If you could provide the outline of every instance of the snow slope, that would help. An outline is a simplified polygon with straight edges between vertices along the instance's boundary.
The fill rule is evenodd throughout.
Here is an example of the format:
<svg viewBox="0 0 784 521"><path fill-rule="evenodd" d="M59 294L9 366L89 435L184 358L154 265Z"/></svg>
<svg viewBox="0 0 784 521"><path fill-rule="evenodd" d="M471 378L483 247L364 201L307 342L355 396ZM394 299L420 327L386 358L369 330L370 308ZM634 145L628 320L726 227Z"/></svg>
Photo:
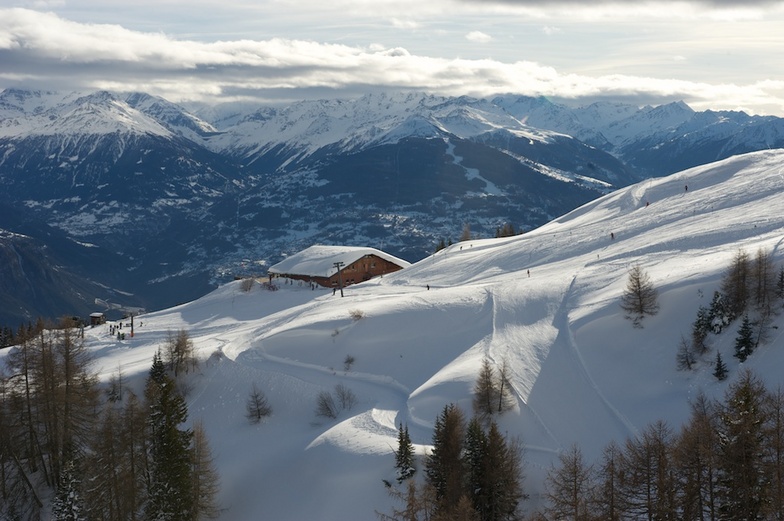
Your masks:
<svg viewBox="0 0 784 521"><path fill-rule="evenodd" d="M471 391L482 357L509 362L518 406L500 419L503 432L521 438L525 447L526 511L541 507L542 480L560 451L578 442L589 462L596 459L607 442L636 435L651 422L663 418L675 429L688 417L688 401L700 392L719 399L738 373L738 362L731 356L735 329L712 339L730 368L730 379L719 383L711 375L714 350L691 372L676 371L675 353L681 335L688 335L699 305L707 305L729 261L740 247L753 255L761 246L772 251L777 268L784 262L784 150L772 150L745 155L631 186L601 198L523 236L458 243L399 272L346 289L344 298L293 284L272 292L257 286L244 293L236 281L196 301L136 318L136 337L119 342L102 326L88 331L88 343L96 354L96 368L106 380L121 367L125 378L140 387L154 355L169 331L186 328L204 360L187 399L191 419L203 419L222 479L223 520L271 519L370 520L391 507L381 479L392 479L397 423L405 422L421 455L431 441L433 420L446 404L454 401L470 414ZM634 329L618 307L629 267L640 262L659 290L660 314L643 320L644 329ZM780 328L744 363L772 386L779 386L784 365L784 328ZM332 421L314 415L317 393L331 390L340 382L356 393L358 404ZM254 382L265 392L274 412L263 424L251 425L244 418L245 401ZM347 354L356 359L347 371L343 366Z"/></svg>

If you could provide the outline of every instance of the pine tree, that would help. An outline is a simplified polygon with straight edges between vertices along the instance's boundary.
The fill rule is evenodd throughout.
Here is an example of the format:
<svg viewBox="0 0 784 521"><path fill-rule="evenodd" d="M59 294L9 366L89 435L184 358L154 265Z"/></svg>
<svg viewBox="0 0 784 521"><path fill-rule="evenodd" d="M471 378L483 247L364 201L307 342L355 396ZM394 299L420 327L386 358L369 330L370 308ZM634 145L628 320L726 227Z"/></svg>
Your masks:
<svg viewBox="0 0 784 521"><path fill-rule="evenodd" d="M518 506L523 497L521 463L522 459L521 446L518 441L508 442L500 432L496 423L491 421L487 434L486 452L483 462L482 484L481 489L485 499L486 510L480 512L481 521L498 521L517 518Z"/></svg>
<svg viewBox="0 0 784 521"><path fill-rule="evenodd" d="M591 519L590 508L590 500L593 495L592 468L584 462L583 455L576 443L566 452L559 454L559 467L552 466L548 473L546 479L546 496L549 504L546 510L551 519L557 519L577 521L587 521Z"/></svg>
<svg viewBox="0 0 784 521"><path fill-rule="evenodd" d="M194 353L194 344L186 330L180 329L176 334L171 332L168 333L164 352L165 358L164 362L177 378L181 372L187 373L199 365Z"/></svg>
<svg viewBox="0 0 784 521"><path fill-rule="evenodd" d="M604 448L601 461L596 471L594 491L591 501L591 511L595 514L595 518L605 521L621 521L624 507L621 495L621 485L622 479L625 475L625 464L622 450L615 441L612 441Z"/></svg>
<svg viewBox="0 0 784 521"><path fill-rule="evenodd" d="M627 439L624 454L625 471L627 478L620 483L626 513L633 519L675 519L675 483L670 452L672 433L668 426L662 421L658 421L647 428L638 439Z"/></svg>
<svg viewBox="0 0 784 521"><path fill-rule="evenodd" d="M495 410L496 402L499 390L497 388L495 372L488 358L484 358L478 375L474 385L473 405L474 413L484 418L492 415Z"/></svg>
<svg viewBox="0 0 784 521"><path fill-rule="evenodd" d="M506 411L512 409L516 404L516 400L512 393L510 367L507 359L505 358L502 363L498 374L497 385L499 389L497 404L497 413L501 414Z"/></svg>
<svg viewBox="0 0 784 521"><path fill-rule="evenodd" d="M658 294L649 277L639 264L636 264L630 269L626 289L621 298L621 307L626 313L626 318L631 319L635 328L642 328L642 318L648 315L656 315L659 309L658 300Z"/></svg>
<svg viewBox="0 0 784 521"><path fill-rule="evenodd" d="M776 285L773 261L770 251L763 248L759 248L752 264L750 277L754 302L756 309L764 316L769 316L772 312Z"/></svg>
<svg viewBox="0 0 784 521"><path fill-rule="evenodd" d="M763 505L768 501L767 482L764 465L764 455L766 440L766 420L769 416L767 392L762 383L748 371L744 371L736 383L729 388L725 402L718 412L719 450L719 486L720 510L722 519L733 519L754 520L761 519Z"/></svg>
<svg viewBox="0 0 784 521"><path fill-rule="evenodd" d="M720 291L715 291L708 312L708 319L710 323L710 328L712 333L717 334L721 333L724 327L730 324L734 318L728 309L725 296Z"/></svg>
<svg viewBox="0 0 784 521"><path fill-rule="evenodd" d="M705 354L708 350L706 339L711 330L711 323L709 310L703 306L700 306L698 310L696 319L692 327L691 343L692 351L699 355Z"/></svg>
<svg viewBox="0 0 784 521"><path fill-rule="evenodd" d="M465 223L459 239L459 243L460 242L471 240L472 236L471 235L471 228L469 223Z"/></svg>
<svg viewBox="0 0 784 521"><path fill-rule="evenodd" d="M165 372L161 375L162 364L160 357L156 355L148 378L145 394L149 412L150 446L150 474L148 488L148 502L146 506L145 517L152 521L184 521L188 519L193 507L191 466L192 456L190 446L193 433L188 429L180 429L179 426L187 420L187 407L184 400L176 390L175 382Z"/></svg>
<svg viewBox="0 0 784 521"><path fill-rule="evenodd" d="M450 404L445 407L435 422L433 438L433 449L426 459L425 472L427 481L435 490L439 506L456 505L464 492L463 482L462 457L465 428L465 420L462 412L455 404Z"/></svg>
<svg viewBox="0 0 784 521"><path fill-rule="evenodd" d="M377 513L380 519L384 521L406 521L435 520L436 502L434 489L429 485L419 486L416 480L407 480L405 486L405 490L400 490L395 487L388 487L389 496L405 505L400 509L393 509L391 516L381 513Z"/></svg>
<svg viewBox="0 0 784 521"><path fill-rule="evenodd" d="M85 511L79 488L79 483L74 470L74 462L69 459L63 466L55 499L52 506L52 521L86 521Z"/></svg>
<svg viewBox="0 0 784 521"><path fill-rule="evenodd" d="M770 393L770 409L768 425L766 436L765 475L770 477L769 494L770 498L765 505L766 514L765 519L784 520L784 391L780 386L776 391Z"/></svg>
<svg viewBox="0 0 784 521"><path fill-rule="evenodd" d="M487 454L487 437L478 418L474 416L467 426L464 449L463 459L468 491L470 492L473 506L477 512L483 513L488 511L488 505L489 499L487 495L488 491L485 486L485 461Z"/></svg>
<svg viewBox="0 0 784 521"><path fill-rule="evenodd" d="M505 359L498 373L493 368L489 359L484 358L474 386L473 407L474 413L482 418L487 419L494 414L500 414L512 408L515 403L509 382L509 366Z"/></svg>
<svg viewBox="0 0 784 521"><path fill-rule="evenodd" d="M217 502L217 497L220 487L218 474L216 470L202 421L196 421L193 427L193 441L191 455L191 485L192 503L190 520L195 521L201 519L213 519L218 517L220 513Z"/></svg>
<svg viewBox="0 0 784 521"><path fill-rule="evenodd" d="M696 362L696 358L689 344L684 337L681 337L676 355L677 367L680 370L691 370Z"/></svg>
<svg viewBox="0 0 784 521"><path fill-rule="evenodd" d="M246 402L246 417L251 423L256 424L260 422L262 418L268 416L272 413L272 409L265 395L254 383L252 387L251 392Z"/></svg>
<svg viewBox="0 0 784 521"><path fill-rule="evenodd" d="M726 364L722 361L721 355L719 351L717 351L715 360L713 376L717 378L720 382L726 379L728 371Z"/></svg>
<svg viewBox="0 0 784 521"><path fill-rule="evenodd" d="M117 402L108 402L102 412L100 421L93 435L85 464L85 483L92 484L85 491L85 503L88 507L88 517L92 519L100 519L108 521L121 521L140 518L142 506L146 499L146 471L148 467L146 411L133 392L127 391L124 395L124 404Z"/></svg>
<svg viewBox="0 0 784 521"><path fill-rule="evenodd" d="M713 406L704 395L700 394L691 406L692 413L689 422L682 428L673 448L673 459L676 470L680 519L717 519L717 500L716 493L717 487L718 447L719 441L716 430Z"/></svg>
<svg viewBox="0 0 784 521"><path fill-rule="evenodd" d="M780 300L784 300L784 265L780 266L780 267L776 284L776 295Z"/></svg>
<svg viewBox="0 0 784 521"><path fill-rule="evenodd" d="M407 425L404 427L402 422L399 427L398 438L398 448L395 452L395 466L397 473L397 482L400 483L412 477L415 473L414 460L414 448L410 438Z"/></svg>
<svg viewBox="0 0 784 521"><path fill-rule="evenodd" d="M735 348L735 352L734 356L741 362L745 362L748 356L752 354L754 347L753 331L751 325L748 315L745 315L742 323L738 331L738 336L736 337Z"/></svg>
<svg viewBox="0 0 784 521"><path fill-rule="evenodd" d="M748 255L745 251L741 249L736 254L726 272L722 281L721 289L727 300L727 310L732 321L743 314L746 309L749 298L750 264Z"/></svg>

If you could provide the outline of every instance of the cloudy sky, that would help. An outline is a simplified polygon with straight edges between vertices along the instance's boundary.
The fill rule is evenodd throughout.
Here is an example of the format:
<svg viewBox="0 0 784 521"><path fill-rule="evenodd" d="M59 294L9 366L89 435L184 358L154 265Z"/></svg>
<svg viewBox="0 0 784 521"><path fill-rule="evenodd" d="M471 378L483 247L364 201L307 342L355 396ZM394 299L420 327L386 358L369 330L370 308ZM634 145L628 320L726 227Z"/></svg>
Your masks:
<svg viewBox="0 0 784 521"><path fill-rule="evenodd" d="M682 99L696 109L728 109L784 116L784 1L747 0L743 3L727 0L682 1L520 0L3 0L0 10L0 88L21 87L57 90L138 90L160 95L173 101L254 99L267 104L310 98L352 97L374 90L415 90L447 95L491 96L502 92L546 96L557 101L580 104L603 98L652 105Z"/></svg>

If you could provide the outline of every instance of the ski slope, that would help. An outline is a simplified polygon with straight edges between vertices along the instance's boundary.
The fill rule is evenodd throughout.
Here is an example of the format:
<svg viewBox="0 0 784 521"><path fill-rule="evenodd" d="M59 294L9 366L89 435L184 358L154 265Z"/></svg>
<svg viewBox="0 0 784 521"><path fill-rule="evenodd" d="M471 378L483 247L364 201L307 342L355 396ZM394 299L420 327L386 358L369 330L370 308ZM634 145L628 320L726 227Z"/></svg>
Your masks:
<svg viewBox="0 0 784 521"><path fill-rule="evenodd" d="M425 454L431 441L433 421L447 403L456 403L470 415L472 387L482 359L509 363L517 406L499 420L503 432L521 439L525 448L526 512L540 507L544 476L561 451L578 442L588 462L596 460L607 442L637 435L652 421L664 419L676 430L689 416L689 400L700 392L719 399L740 371L732 353L736 325L712 340L712 350L693 372L677 372L675 354L682 334L688 336L699 305L708 305L725 269L740 247L753 256L760 247L772 251L777 270L784 261L784 151L772 150L745 155L634 185L600 198L536 230L516 237L467 241L455 244L397 273L347 288L344 297L293 283L273 292L256 285L247 293L235 281L191 303L137 317L134 337L119 342L103 325L87 331L87 343L95 353L95 368L104 380L121 369L127 382L140 390L154 354L172 330L187 329L203 361L198 374L189 377L189 420L203 420L221 477L222 520L369 520L392 506L381 480L392 479L398 423L406 423L419 454ZM618 306L630 266L640 263L659 291L660 313L643 320L644 329L634 329ZM780 328L744 363L772 387L782 384L784 327ZM342 383L356 394L358 404L332 421L315 416L316 396ZM250 425L244 416L246 399L254 382L266 394L274 413L260 425ZM731 371L728 381L718 383L710 373L717 348ZM356 360L347 371L343 365L348 354ZM773 325L784 326L779 316Z"/></svg>

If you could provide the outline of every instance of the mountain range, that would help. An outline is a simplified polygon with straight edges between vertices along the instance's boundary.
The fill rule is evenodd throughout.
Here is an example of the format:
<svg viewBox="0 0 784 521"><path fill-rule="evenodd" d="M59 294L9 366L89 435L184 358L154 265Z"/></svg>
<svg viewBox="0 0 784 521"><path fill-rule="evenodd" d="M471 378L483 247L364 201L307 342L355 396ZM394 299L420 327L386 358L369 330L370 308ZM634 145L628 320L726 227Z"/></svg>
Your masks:
<svg viewBox="0 0 784 521"><path fill-rule="evenodd" d="M142 93L65 93L7 90L0 93L0 227L4 231L0 247L8 261L0 270L1 323L95 311L96 299L123 307L161 308L192 299L234 276L264 273L265 267L314 243L374 246L413 262L431 253L440 239L456 239L467 224L475 237L488 237L507 222L520 231L530 230L613 189L740 153L784 146L784 124L781 119L734 112L695 112L682 103L646 108L605 102L575 109L540 98L504 96L491 99L447 98L418 93L368 95L358 99L301 101L282 107L261 107L238 102L209 106L197 104L179 105ZM48 287L49 301L18 294L23 287ZM32 270L30 257L42 268Z"/></svg>

